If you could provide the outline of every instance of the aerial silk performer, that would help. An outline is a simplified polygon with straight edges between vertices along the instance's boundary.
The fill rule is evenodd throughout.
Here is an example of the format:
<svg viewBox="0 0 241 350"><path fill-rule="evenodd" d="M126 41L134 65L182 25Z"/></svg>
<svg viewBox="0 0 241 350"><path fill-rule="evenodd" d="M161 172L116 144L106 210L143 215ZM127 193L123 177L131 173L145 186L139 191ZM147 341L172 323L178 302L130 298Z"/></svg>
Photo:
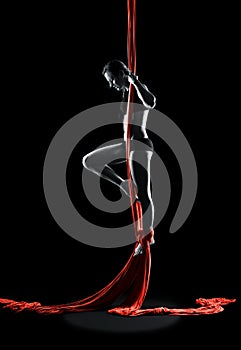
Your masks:
<svg viewBox="0 0 241 350"><path fill-rule="evenodd" d="M200 298L196 300L197 308L171 308L160 306L153 308L142 308L148 289L151 267L151 245L155 243L154 238L154 231L152 226L153 218L153 207L150 196L145 200L144 188L137 174L133 176L140 168L134 169L131 159L135 150L135 142L132 146L132 136L135 135L140 144L139 155L145 154L149 163L153 151L152 144L148 138L138 134L138 129L132 123L134 95L134 86L139 86L139 96L147 109L155 107L155 98L144 85L140 83L136 75L136 0L127 0L128 22L127 39L128 67L118 60L113 60L106 66L103 72L110 85L118 90L124 86L123 95L128 93L125 124L125 142L112 146L119 156L125 159L127 175L126 181L116 175L111 167L107 165L103 171L98 170L98 160L103 161L111 148L104 149L92 152L84 157L83 163L86 168L107 179L117 185L129 196L134 232L136 240L132 253L125 265L115 278L104 287L95 293L82 299L68 303L52 305L43 305L39 302L18 301L9 299L0 299L0 308L7 309L17 312L27 310L44 315L104 310L111 314L115 314L123 316L139 316L148 314L157 315L193 315L214 314L224 311L224 306L236 301L236 299L216 298ZM124 301L117 306L113 306L119 296L126 296ZM143 213L149 208L150 212L145 223L143 219ZM125 73L120 76L114 76L114 68L119 68L118 72ZM138 112L137 115L145 115L145 111L143 110Z"/></svg>

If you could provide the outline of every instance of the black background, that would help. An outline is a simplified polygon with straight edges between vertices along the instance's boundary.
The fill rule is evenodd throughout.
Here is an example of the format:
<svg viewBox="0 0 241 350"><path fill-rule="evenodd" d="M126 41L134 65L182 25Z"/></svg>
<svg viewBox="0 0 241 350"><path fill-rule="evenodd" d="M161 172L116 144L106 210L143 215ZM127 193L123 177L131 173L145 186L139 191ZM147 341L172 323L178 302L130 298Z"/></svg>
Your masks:
<svg viewBox="0 0 241 350"><path fill-rule="evenodd" d="M0 297L18 300L39 301L43 304L55 304L79 299L101 288L117 274L129 256L132 247L104 249L84 245L67 235L55 222L48 209L43 192L42 175L45 156L51 140L62 125L81 111L105 103L119 101L119 93L109 90L101 72L105 63L114 57L127 61L127 7L125 1L98 1L73 7L64 5L51 6L47 5L5 8L4 17L2 49L4 61L2 65L2 189L1 272ZM232 345L238 343L238 310L240 293L239 250L239 137L238 72L237 9L219 5L213 8L204 4L184 6L175 4L163 5L156 1L141 1L137 5L137 73L158 98L156 108L174 121L183 132L192 148L197 164L199 181L196 201L188 219L176 234L169 236L168 231L180 191L180 175L172 155L162 152L164 161L169 168L173 189L172 202L164 219L156 228L156 245L152 247L152 269L148 297L164 298L168 296L186 307L193 306L196 298L222 297L238 299L236 304L227 306L222 314L182 320L182 325L170 330L166 329L144 336L145 340L172 341L191 343L190 336L196 338L196 342L219 341ZM30 334L35 335L34 342L52 340L71 341L76 342L102 340L112 343L112 334L86 333L81 329L71 329L57 317L43 319L35 315L13 315L5 311L1 316L3 334L7 334L7 341L27 341ZM72 194L79 189L76 175L69 179L69 189ZM79 158L94 147L90 138L79 152ZM157 149L168 150L161 140L154 138L154 145ZM114 196L119 196L110 185L104 183L107 192L111 190ZM144 337L140 334L132 339L137 342ZM75 197L80 208L84 199ZM122 334L123 345L127 338ZM82 170L80 166L71 170Z"/></svg>

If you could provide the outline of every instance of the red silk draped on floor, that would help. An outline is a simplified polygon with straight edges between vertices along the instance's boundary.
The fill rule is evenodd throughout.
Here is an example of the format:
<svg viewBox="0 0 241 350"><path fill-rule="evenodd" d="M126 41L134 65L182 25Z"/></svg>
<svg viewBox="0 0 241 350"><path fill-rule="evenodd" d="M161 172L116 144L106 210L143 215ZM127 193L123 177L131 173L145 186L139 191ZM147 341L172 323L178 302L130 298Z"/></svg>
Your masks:
<svg viewBox="0 0 241 350"><path fill-rule="evenodd" d="M149 309L143 309L141 308L145 299L149 284L151 265L151 254L149 242L150 238L150 234L142 238L143 253L133 257L133 255L138 243L135 244L133 252L124 267L112 281L96 293L85 298L74 302L62 304L50 305L43 305L39 302L34 302L18 301L7 299L0 299L0 307L18 312L26 310L36 312L43 315L54 314L60 314L68 312L80 312L98 310L106 310L111 314L118 314L124 316L139 316L147 314L160 315L166 314L171 315L197 315L218 313L222 311L224 306L236 301L236 299L216 298L207 299L201 298L196 300L196 303L202 306L194 308L177 308L157 307ZM136 0L127 0L128 20L127 43L128 53L128 67L132 72L136 73ZM142 213L140 203L133 202L134 194L131 181L130 181L129 188L131 196L130 197L133 222L136 236L138 236L138 232L141 228ZM130 128L131 102L133 102L133 86L130 85L128 102L127 106L128 120L128 126L126 148L126 155L127 175L129 179L131 178L129 159L130 145ZM122 295L127 295L126 299L117 307L112 308L113 303Z"/></svg>

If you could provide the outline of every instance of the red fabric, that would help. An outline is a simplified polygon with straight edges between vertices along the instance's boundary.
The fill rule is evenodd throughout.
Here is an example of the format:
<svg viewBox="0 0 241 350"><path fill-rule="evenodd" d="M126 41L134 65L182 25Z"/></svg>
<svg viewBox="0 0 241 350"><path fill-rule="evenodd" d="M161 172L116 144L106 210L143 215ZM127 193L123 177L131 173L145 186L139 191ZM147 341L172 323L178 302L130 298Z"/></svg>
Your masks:
<svg viewBox="0 0 241 350"><path fill-rule="evenodd" d="M92 295L80 300L70 303L51 305L43 305L38 302L17 301L8 299L0 299L0 306L16 312L27 310L46 315L51 314L59 314L69 312L78 312L98 310L106 310L111 314L116 314L124 316L139 316L147 314L161 315L165 314L172 315L192 315L213 314L223 311L223 306L236 301L236 299L216 298L207 299L201 298L195 301L202 306L195 308L175 308L159 307L148 309L141 309L146 296L149 284L151 265L151 261L150 242L154 234L152 229L148 234L143 231L142 218L142 209L140 201L133 202L134 192L131 181L129 181L130 198L131 204L133 223L137 240L133 252L125 265L116 277L108 284L103 288ZM135 33L136 21L136 0L127 0L128 20L128 34L127 38L128 48L128 68L135 73L136 69L136 37ZM128 123L126 155L127 175L130 180L131 178L130 165L129 161L130 143L130 128L131 102L133 102L133 86L130 84L128 103ZM117 307L111 308L117 297L127 294L126 300ZM135 249L140 241L143 250L142 254L134 256Z"/></svg>
<svg viewBox="0 0 241 350"><path fill-rule="evenodd" d="M83 299L70 303L45 306L38 302L33 302L29 303L25 301L18 301L6 299L0 299L0 303L5 308L18 312L25 310L34 311L41 314L59 314L67 312L76 312L98 310L103 309L111 313L124 314L122 315L132 314L134 310L138 310L142 305L145 298L149 282L151 261L150 249L147 236L143 238L143 245L146 249L142 254L135 257L132 254L123 268L115 278L108 284L105 287L94 294ZM128 292L126 299L119 307L111 309L110 307L117 298Z"/></svg>

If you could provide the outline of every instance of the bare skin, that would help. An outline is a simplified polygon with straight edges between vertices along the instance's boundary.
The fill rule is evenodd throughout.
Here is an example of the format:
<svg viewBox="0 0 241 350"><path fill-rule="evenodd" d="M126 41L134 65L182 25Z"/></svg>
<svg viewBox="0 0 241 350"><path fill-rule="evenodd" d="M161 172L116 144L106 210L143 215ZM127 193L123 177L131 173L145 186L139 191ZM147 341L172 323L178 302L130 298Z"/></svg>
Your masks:
<svg viewBox="0 0 241 350"><path fill-rule="evenodd" d="M140 82L137 76L135 75L123 64L116 74L107 69L103 74L110 87L115 89L121 92L123 97L128 91L131 83L134 87L136 92L144 108L143 108L132 114L131 119L132 125L130 139L140 141L140 147L131 147L130 154L131 176L133 185L136 191L137 195L135 199L140 201L144 210L146 210L145 219L143 223L143 230L148 233L153 226L154 216L154 207L151 195L150 182L150 165L153 152L152 148L146 146L149 140L146 128L149 110L155 107L156 101L155 97L144 84ZM119 187L125 195L130 196L128 179L124 179L115 172L110 163L110 159L115 155L116 162L111 162L117 164L125 161L126 155L127 125L128 127L127 112L123 117L123 142L100 148L93 151L84 156L82 162L84 167L93 173L104 178ZM142 254L142 247L140 242L135 250L134 255ZM154 237L150 243L154 245Z"/></svg>

